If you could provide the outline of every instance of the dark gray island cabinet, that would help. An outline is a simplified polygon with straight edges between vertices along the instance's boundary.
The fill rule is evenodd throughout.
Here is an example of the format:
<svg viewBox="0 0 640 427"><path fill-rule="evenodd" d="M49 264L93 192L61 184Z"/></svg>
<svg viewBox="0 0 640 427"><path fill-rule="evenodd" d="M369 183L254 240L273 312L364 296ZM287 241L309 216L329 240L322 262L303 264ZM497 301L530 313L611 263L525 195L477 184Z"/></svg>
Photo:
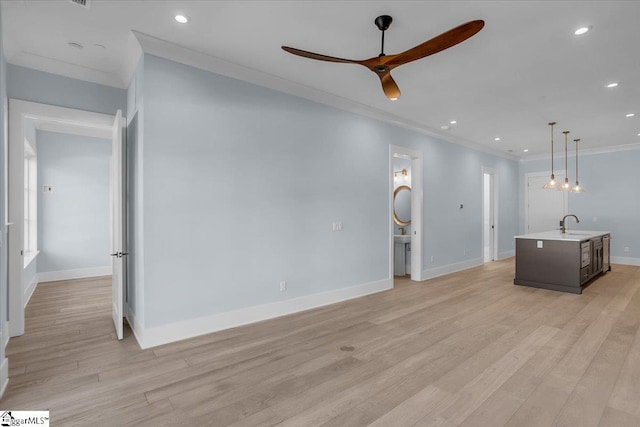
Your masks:
<svg viewBox="0 0 640 427"><path fill-rule="evenodd" d="M602 231L568 231L563 235L560 230L516 236L516 263L514 284L529 286L566 292L581 294L584 287L588 285L590 281L602 273L610 270L610 233Z"/></svg>

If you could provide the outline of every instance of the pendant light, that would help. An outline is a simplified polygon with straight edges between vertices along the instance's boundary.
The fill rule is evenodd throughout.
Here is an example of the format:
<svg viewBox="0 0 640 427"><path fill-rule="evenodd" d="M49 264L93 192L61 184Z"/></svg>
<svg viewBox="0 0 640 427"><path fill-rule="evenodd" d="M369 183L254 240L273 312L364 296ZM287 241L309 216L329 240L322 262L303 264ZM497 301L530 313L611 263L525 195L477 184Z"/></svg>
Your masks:
<svg viewBox="0 0 640 427"><path fill-rule="evenodd" d="M561 184L560 189L561 190L569 191L572 188L569 182L568 175L568 166L567 145L567 141L568 135L571 131L562 131L565 136L565 178L563 183Z"/></svg>
<svg viewBox="0 0 640 427"><path fill-rule="evenodd" d="M582 193L584 192L584 188L579 184L578 173L578 143L581 139L574 139L575 144L576 158L576 181L575 186L571 187L571 192L578 193Z"/></svg>
<svg viewBox="0 0 640 427"><path fill-rule="evenodd" d="M558 189L558 184L555 179L554 170L554 155L553 132L553 127L557 122L551 122L547 124L551 127L551 173L549 181L543 186L543 189Z"/></svg>

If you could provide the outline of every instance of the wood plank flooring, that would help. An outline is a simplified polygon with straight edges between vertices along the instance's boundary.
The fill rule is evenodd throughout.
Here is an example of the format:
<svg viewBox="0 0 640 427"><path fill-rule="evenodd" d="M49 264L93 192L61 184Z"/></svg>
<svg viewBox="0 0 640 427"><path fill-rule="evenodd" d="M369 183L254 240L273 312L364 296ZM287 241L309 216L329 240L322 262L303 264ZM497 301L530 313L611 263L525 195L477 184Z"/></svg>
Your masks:
<svg viewBox="0 0 640 427"><path fill-rule="evenodd" d="M640 426L640 267L616 265L579 295L512 285L515 261L510 259L420 283L400 279L393 290L284 317L141 351L128 327L123 341L116 341L111 319L109 278L39 284L26 310L26 335L12 339L7 349L10 366L10 384L0 405L5 410L50 410L53 426L147 426L178 425L186 421L208 426L557 426Z"/></svg>

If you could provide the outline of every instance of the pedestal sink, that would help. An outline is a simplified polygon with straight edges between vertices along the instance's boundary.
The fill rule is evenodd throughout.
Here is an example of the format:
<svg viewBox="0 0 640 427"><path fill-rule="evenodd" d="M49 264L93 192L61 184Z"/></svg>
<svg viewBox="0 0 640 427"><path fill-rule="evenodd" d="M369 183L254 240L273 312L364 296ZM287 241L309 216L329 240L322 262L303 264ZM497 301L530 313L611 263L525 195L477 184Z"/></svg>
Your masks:
<svg viewBox="0 0 640 427"><path fill-rule="evenodd" d="M405 235L394 235L394 243L410 243L411 241L411 235L407 235L409 234Z"/></svg>
<svg viewBox="0 0 640 427"><path fill-rule="evenodd" d="M404 276L406 273L406 245L411 242L411 235L394 235L394 275L399 276Z"/></svg>

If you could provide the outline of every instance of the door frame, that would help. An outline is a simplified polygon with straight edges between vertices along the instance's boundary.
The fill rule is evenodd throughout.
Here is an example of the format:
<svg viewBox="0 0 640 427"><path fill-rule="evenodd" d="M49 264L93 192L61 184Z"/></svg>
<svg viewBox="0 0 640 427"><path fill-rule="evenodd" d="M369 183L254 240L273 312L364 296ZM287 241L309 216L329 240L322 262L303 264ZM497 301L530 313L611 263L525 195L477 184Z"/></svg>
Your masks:
<svg viewBox="0 0 640 427"><path fill-rule="evenodd" d="M493 227L491 247L491 253L492 261L498 260L498 236L499 232L498 187L499 177L497 169L483 166L481 174L482 190L482 210L481 214L482 220L482 250L481 250L483 262L484 262L484 215L484 175L487 174L491 176L490 185L491 189L490 210L490 214L492 217Z"/></svg>
<svg viewBox="0 0 640 427"><path fill-rule="evenodd" d="M525 174L523 183L524 187L523 191L524 193L524 203L523 207L524 211L524 228L523 233L527 235L529 228L529 179L532 178L546 177L550 177L552 171L545 171L543 172L530 172ZM565 192L563 200L564 207L563 205L564 214L567 214L568 210L568 196ZM554 171L554 173L560 183L560 176L565 176L565 170Z"/></svg>
<svg viewBox="0 0 640 427"><path fill-rule="evenodd" d="M422 255L423 249L423 153L418 150L414 150L389 144L389 166L387 175L388 179L389 191L388 221L389 227L389 279L393 285L394 277L393 267L394 255L393 196L394 189L393 174L393 158L402 158L411 160L411 281L422 281L423 263Z"/></svg>
<svg viewBox="0 0 640 427"><path fill-rule="evenodd" d="M8 240L9 304L9 336L14 337L24 334L24 323L25 297L23 289L23 275L24 271L23 258L20 252L23 245L24 225L24 196L23 192L24 184L23 165L25 129L25 119L29 118L49 122L52 127L64 127L68 129L77 129L79 134L96 136L101 135L103 131L107 139L111 138L114 116L69 108L14 99L9 99L9 169L7 186L8 194L8 221L7 226L10 231Z"/></svg>

